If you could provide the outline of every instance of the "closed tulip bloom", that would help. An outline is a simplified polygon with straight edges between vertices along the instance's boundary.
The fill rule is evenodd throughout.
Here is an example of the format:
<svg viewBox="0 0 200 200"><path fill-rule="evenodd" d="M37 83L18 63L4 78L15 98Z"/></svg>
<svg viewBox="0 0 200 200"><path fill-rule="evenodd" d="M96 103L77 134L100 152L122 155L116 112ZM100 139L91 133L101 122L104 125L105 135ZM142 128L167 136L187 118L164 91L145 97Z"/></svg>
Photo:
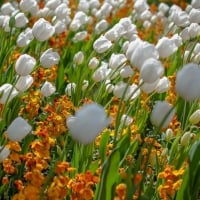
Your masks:
<svg viewBox="0 0 200 200"><path fill-rule="evenodd" d="M92 57L89 62L88 65L89 68L92 69L96 69L98 66L100 61L98 61L100 60L95 57Z"/></svg>
<svg viewBox="0 0 200 200"><path fill-rule="evenodd" d="M174 116L175 112L174 108L168 102L164 101L157 101L154 106L152 111L150 115L150 120L153 125L157 127L163 128L167 128L167 127L172 120Z"/></svg>
<svg viewBox="0 0 200 200"><path fill-rule="evenodd" d="M36 62L35 58L34 58L27 54L24 54L20 56L17 60L15 65L15 69L17 74L23 76L25 76L31 73L36 63Z"/></svg>
<svg viewBox="0 0 200 200"><path fill-rule="evenodd" d="M58 34L65 32L67 29L66 25L63 21L59 20L55 23L54 27L55 29L55 33Z"/></svg>
<svg viewBox="0 0 200 200"><path fill-rule="evenodd" d="M0 88L0 95L1 93L0 98L0 104L4 104L8 101L11 101L14 97L18 95L18 91L14 88L12 87L14 86L8 83L3 84Z"/></svg>
<svg viewBox="0 0 200 200"><path fill-rule="evenodd" d="M170 86L170 80L166 77L161 77L163 78L159 79L159 81L157 85L156 86L155 91L158 93L163 93L168 91Z"/></svg>
<svg viewBox="0 0 200 200"><path fill-rule="evenodd" d="M117 68L122 66L122 64L124 64L127 60L126 56L123 54L115 54L113 53L110 58L109 63L109 67L112 69L117 69Z"/></svg>
<svg viewBox="0 0 200 200"><path fill-rule="evenodd" d="M191 4L193 8L198 8L196 9L200 8L200 1L198 0L192 0Z"/></svg>
<svg viewBox="0 0 200 200"><path fill-rule="evenodd" d="M45 41L49 39L54 33L55 32L55 28L47 21L43 18L41 18L37 21L36 21L32 28L32 32L34 37L39 41Z"/></svg>
<svg viewBox="0 0 200 200"><path fill-rule="evenodd" d="M53 51L53 49L51 48L47 50L41 55L40 60L41 65L45 68L51 68L53 66L58 64L60 59L60 57L58 53Z"/></svg>
<svg viewBox="0 0 200 200"><path fill-rule="evenodd" d="M192 133L188 131L189 132L185 132L181 138L180 141L181 146L187 146L189 143L191 139L193 134Z"/></svg>
<svg viewBox="0 0 200 200"><path fill-rule="evenodd" d="M76 65L79 65L83 63L84 59L84 55L82 51L77 52L74 56L73 61Z"/></svg>
<svg viewBox="0 0 200 200"><path fill-rule="evenodd" d="M194 112L192 114L189 119L189 122L192 124L198 124L200 121L200 109L199 109Z"/></svg>
<svg viewBox="0 0 200 200"><path fill-rule="evenodd" d="M95 32L98 34L102 33L104 31L108 28L108 22L104 19L103 19L97 23L95 27Z"/></svg>
<svg viewBox="0 0 200 200"><path fill-rule="evenodd" d="M61 4L61 0L50 0L46 2L45 7L47 7L52 10L54 10Z"/></svg>
<svg viewBox="0 0 200 200"><path fill-rule="evenodd" d="M111 42L104 36L102 36L96 40L93 44L93 47L96 52L102 54L100 53L105 53L107 51L113 46L112 42Z"/></svg>
<svg viewBox="0 0 200 200"><path fill-rule="evenodd" d="M85 105L76 112L74 116L68 117L66 121L67 126L73 139L81 143L82 144L88 144L94 141L96 137L100 134L102 130L108 126L110 122L110 119L108 118L104 109L102 106L95 103Z"/></svg>
<svg viewBox="0 0 200 200"><path fill-rule="evenodd" d="M42 85L41 90L41 92L43 96L48 97L52 95L54 92L55 94L56 88L56 87L49 82L48 81L44 81L46 82Z"/></svg>
<svg viewBox="0 0 200 200"><path fill-rule="evenodd" d="M132 45L137 47L135 48L131 51L132 48L131 47L129 48L128 49L126 53L126 54L128 58L131 53L130 60L131 65L135 67L139 70L140 70L144 62L149 58L153 58L158 59L159 56L157 51L154 45L151 44L145 41L141 41L138 39L135 41L130 43L129 46L133 44L134 42L134 45Z"/></svg>
<svg viewBox="0 0 200 200"><path fill-rule="evenodd" d="M21 0L19 4L20 9L24 12L30 12L31 13L35 11L33 10L37 10L38 4L37 6L37 1L35 0Z"/></svg>
<svg viewBox="0 0 200 200"><path fill-rule="evenodd" d="M32 127L30 125L26 120L21 117L17 117L17 119L16 117L8 127L6 131L8 139L12 141L17 141L19 142L24 138L32 131Z"/></svg>
<svg viewBox="0 0 200 200"><path fill-rule="evenodd" d="M157 84L158 84L160 79L158 79L154 82L150 83L144 82L141 87L142 91L146 93L147 94L151 93L151 92L155 91L155 90L157 86ZM142 82L142 79L141 80Z"/></svg>
<svg viewBox="0 0 200 200"><path fill-rule="evenodd" d="M165 140L169 142L173 137L173 130L170 128L168 128L165 133Z"/></svg>
<svg viewBox="0 0 200 200"><path fill-rule="evenodd" d="M107 63L104 63L93 73L92 78L95 82L99 82L106 79L109 75L111 73L111 69L109 69Z"/></svg>
<svg viewBox="0 0 200 200"><path fill-rule="evenodd" d="M10 154L10 150L7 147L4 147L4 148L2 146L0 146L0 163L2 163L9 155ZM2 148L3 148L3 149Z"/></svg>
<svg viewBox="0 0 200 200"><path fill-rule="evenodd" d="M192 8L189 14L190 20L190 22L195 23L200 23L200 17L199 19L200 14L200 10L198 9Z"/></svg>
<svg viewBox="0 0 200 200"><path fill-rule="evenodd" d="M76 83L71 83L67 84L67 85L65 89L65 93L69 96L73 96L71 95L74 94L76 89Z"/></svg>
<svg viewBox="0 0 200 200"><path fill-rule="evenodd" d="M74 41L72 42L77 42L81 41L85 39L88 33L86 32L88 31L82 31L77 33L76 33L72 40Z"/></svg>
<svg viewBox="0 0 200 200"><path fill-rule="evenodd" d="M121 77L126 78L131 77L135 74L134 73L133 69L128 65L124 66L120 71L120 73Z"/></svg>
<svg viewBox="0 0 200 200"><path fill-rule="evenodd" d="M175 42L173 42L175 41L166 37L161 37L163 38L159 39L158 44L157 42L156 49L158 50L160 58L161 57L162 58L166 58L168 57L178 50L178 48Z"/></svg>
<svg viewBox="0 0 200 200"><path fill-rule="evenodd" d="M14 13L15 9L11 3L9 2L2 4L1 9L1 13L4 15L11 15L13 11Z"/></svg>
<svg viewBox="0 0 200 200"><path fill-rule="evenodd" d="M32 34L32 29L28 28L27 29L19 34L17 38L17 46L20 47L24 47L28 45L34 38Z"/></svg>
<svg viewBox="0 0 200 200"><path fill-rule="evenodd" d="M125 114L123 114L121 118L121 122L126 126L128 126L133 122L133 118Z"/></svg>
<svg viewBox="0 0 200 200"><path fill-rule="evenodd" d="M194 38L200 35L200 25L197 23L191 23L189 27L188 26L188 30L190 37L190 38Z"/></svg>
<svg viewBox="0 0 200 200"><path fill-rule="evenodd" d="M21 13L18 13L15 17L15 25L17 28L21 28L25 26L26 26L27 22L28 24L28 18L24 15L26 14L19 12Z"/></svg>
<svg viewBox="0 0 200 200"><path fill-rule="evenodd" d="M150 58L146 60L143 64L140 71L140 76L142 80L143 78L143 81L148 83L152 83L154 82L162 76L164 72L164 68L161 63L161 62L156 59L152 58Z"/></svg>
<svg viewBox="0 0 200 200"><path fill-rule="evenodd" d="M17 82L15 86L15 87L18 91L23 92L29 89L31 86L33 82L33 77L30 75L26 75L28 76L20 76L20 77Z"/></svg>
<svg viewBox="0 0 200 200"><path fill-rule="evenodd" d="M68 15L70 14L70 10L67 6L66 3L61 3L55 10L55 14L57 18L58 19L62 20L63 19Z"/></svg>
<svg viewBox="0 0 200 200"><path fill-rule="evenodd" d="M176 78L176 84L175 88L178 95L187 101L192 101L197 99L200 98L200 66L197 64L194 63L190 63L185 65L178 71Z"/></svg>

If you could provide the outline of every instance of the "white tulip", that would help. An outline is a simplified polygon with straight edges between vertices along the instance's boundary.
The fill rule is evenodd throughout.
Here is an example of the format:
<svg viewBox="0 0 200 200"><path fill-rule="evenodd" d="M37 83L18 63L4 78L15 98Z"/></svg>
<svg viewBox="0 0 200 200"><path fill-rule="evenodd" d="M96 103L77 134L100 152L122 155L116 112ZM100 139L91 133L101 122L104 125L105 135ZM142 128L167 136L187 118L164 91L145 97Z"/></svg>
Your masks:
<svg viewBox="0 0 200 200"><path fill-rule="evenodd" d="M160 11L164 14L166 14L169 9L169 7L166 3L162 3L162 1L158 6L158 10Z"/></svg>
<svg viewBox="0 0 200 200"><path fill-rule="evenodd" d="M71 83L67 84L67 85L65 89L65 93L69 96L73 96L71 95L74 94L76 89L76 83Z"/></svg>
<svg viewBox="0 0 200 200"><path fill-rule="evenodd" d="M168 102L164 101L157 101L154 106L152 111L150 115L150 119L151 123L157 127L167 128L167 127L172 120L174 116L175 112L174 108Z"/></svg>
<svg viewBox="0 0 200 200"><path fill-rule="evenodd" d="M193 8L198 8L196 9L200 8L200 1L198 0L192 0L191 4Z"/></svg>
<svg viewBox="0 0 200 200"><path fill-rule="evenodd" d="M51 47L50 49L47 50L41 55L40 60L41 65L45 68L51 68L53 66L58 64L60 59L60 57L58 53L53 51Z"/></svg>
<svg viewBox="0 0 200 200"><path fill-rule="evenodd" d="M72 40L75 42L77 42L81 41L85 39L88 33L86 32L88 31L83 31L76 33Z"/></svg>
<svg viewBox="0 0 200 200"><path fill-rule="evenodd" d="M189 122L192 124L198 124L200 121L200 109L198 109L194 112L193 112L189 119Z"/></svg>
<svg viewBox="0 0 200 200"><path fill-rule="evenodd" d="M35 58L34 58L27 54L24 54L20 56L17 60L15 65L15 69L17 74L23 76L25 76L31 73L34 68L34 67L36 63L36 62Z"/></svg>
<svg viewBox="0 0 200 200"><path fill-rule="evenodd" d="M19 12L16 16L15 14L15 25L17 28L21 28L25 26L26 26L27 22L28 24L28 19L25 15L25 14L20 12L20 14Z"/></svg>
<svg viewBox="0 0 200 200"><path fill-rule="evenodd" d="M67 28L65 23L63 21L59 20L55 23L54 28L55 28L55 32L56 34L60 34L66 31Z"/></svg>
<svg viewBox="0 0 200 200"><path fill-rule="evenodd" d="M122 125L123 123L125 126L129 126L133 121L133 118L125 114L123 114L121 118Z"/></svg>
<svg viewBox="0 0 200 200"><path fill-rule="evenodd" d="M103 19L97 23L95 27L95 32L98 34L102 33L104 31L108 28L108 22L104 19Z"/></svg>
<svg viewBox="0 0 200 200"><path fill-rule="evenodd" d="M55 94L56 88L56 87L49 82L48 81L44 81L46 82L42 85L41 90L41 92L43 96L48 97L52 95L54 92Z"/></svg>
<svg viewBox="0 0 200 200"><path fill-rule="evenodd" d="M14 97L18 95L18 91L13 87L14 86L8 83L3 84L0 88L0 95L1 93L0 98L0 102L1 104L5 104L7 101L11 101Z"/></svg>
<svg viewBox="0 0 200 200"><path fill-rule="evenodd" d="M18 36L17 41L17 46L20 47L24 47L28 45L34 38L32 34L32 29L28 28L26 28L25 31L21 32Z"/></svg>
<svg viewBox="0 0 200 200"><path fill-rule="evenodd" d="M173 137L173 130L170 128L168 128L165 133L165 140L169 142Z"/></svg>
<svg viewBox="0 0 200 200"><path fill-rule="evenodd" d="M93 47L96 52L99 53L104 53L110 49L113 45L111 41L110 41L104 36L100 36L100 38L99 38L93 43Z"/></svg>
<svg viewBox="0 0 200 200"><path fill-rule="evenodd" d="M200 68L198 64L191 63L184 65L178 72L176 78L176 84L175 88L178 95L187 101L192 101L196 99L200 98Z"/></svg>
<svg viewBox="0 0 200 200"><path fill-rule="evenodd" d="M193 134L192 133L188 131L189 132L185 132L182 136L180 140L181 147L182 146L187 146L189 143Z"/></svg>
<svg viewBox="0 0 200 200"><path fill-rule="evenodd" d="M156 59L152 58L150 58L146 60L143 64L140 71L140 78L144 80L143 81L148 83L152 83L154 82L162 76L164 72L164 68L160 61Z"/></svg>
<svg viewBox="0 0 200 200"><path fill-rule="evenodd" d="M32 127L30 125L26 120L21 117L17 117L17 119L16 117L8 127L6 131L7 135L9 140L13 141L17 141L19 142L24 138L32 131Z"/></svg>
<svg viewBox="0 0 200 200"><path fill-rule="evenodd" d="M162 58L166 58L168 57L178 50L178 47L177 47L175 42L173 42L175 41L166 37L162 37L161 40L160 38L156 46L157 51L158 49L159 55Z"/></svg>
<svg viewBox="0 0 200 200"><path fill-rule="evenodd" d="M11 15L15 10L15 9L11 3L9 2L2 4L1 9L0 9L2 14L5 15Z"/></svg>
<svg viewBox="0 0 200 200"><path fill-rule="evenodd" d="M163 93L168 91L170 86L170 80L166 77L161 77L163 78L159 79L159 81L157 85L156 86L155 91L158 93Z"/></svg>
<svg viewBox="0 0 200 200"><path fill-rule="evenodd" d="M110 58L109 61L109 67L112 69L117 69L123 65L121 64L124 64L127 60L126 56L123 54L115 54L113 53Z"/></svg>
<svg viewBox="0 0 200 200"><path fill-rule="evenodd" d="M7 147L4 147L4 148L2 146L0 146L0 163L2 163L9 155L10 154L10 150ZM3 148L3 149L2 148Z"/></svg>
<svg viewBox="0 0 200 200"><path fill-rule="evenodd" d="M189 15L184 11L180 10L176 9L178 10L173 11L171 15L170 14L170 18L177 26L184 27L188 26L190 23L189 19Z"/></svg>
<svg viewBox="0 0 200 200"><path fill-rule="evenodd" d="M46 2L45 7L47 7L52 10L54 10L61 4L61 0L50 0Z"/></svg>
<svg viewBox="0 0 200 200"><path fill-rule="evenodd" d="M89 62L88 65L89 68L92 69L96 69L98 66L100 61L98 61L100 60L95 57L92 57Z"/></svg>
<svg viewBox="0 0 200 200"><path fill-rule="evenodd" d="M84 80L82 84L82 90L84 91L88 88L89 84L89 81L88 80Z"/></svg>
<svg viewBox="0 0 200 200"><path fill-rule="evenodd" d="M76 112L74 116L68 117L66 121L67 126L73 139L83 144L88 144L94 141L96 137L100 134L102 130L108 126L110 122L110 120L107 116L102 106L95 103L85 105Z"/></svg>
<svg viewBox="0 0 200 200"><path fill-rule="evenodd" d="M146 93L147 94L151 93L152 92L156 89L157 85L158 84L160 79L157 79L156 81L152 83L148 83L144 82L143 83L141 86L142 91ZM141 83L143 81L141 78Z"/></svg>
<svg viewBox="0 0 200 200"><path fill-rule="evenodd" d="M191 23L188 29L189 34L191 38L194 38L200 35L200 25L197 23Z"/></svg>
<svg viewBox="0 0 200 200"><path fill-rule="evenodd" d="M73 61L76 65L79 65L83 63L84 61L84 57L85 57L83 52L81 51L77 52L74 56Z"/></svg>
<svg viewBox="0 0 200 200"><path fill-rule="evenodd" d="M133 69L128 65L124 66L120 71L120 73L121 77L126 78L131 77L135 74L134 73Z"/></svg>
<svg viewBox="0 0 200 200"><path fill-rule="evenodd" d="M32 32L34 37L39 41L45 41L49 39L54 33L55 32L55 28L47 21L43 18L41 18L37 21L36 21L32 28Z"/></svg>
<svg viewBox="0 0 200 200"><path fill-rule="evenodd" d="M66 5L65 3L61 3L60 6L59 4L55 10L55 12L54 12L57 19L62 20L63 19L70 14L70 10Z"/></svg>
<svg viewBox="0 0 200 200"><path fill-rule="evenodd" d="M144 12L144 11L149 9L149 6L146 0L137 0L134 4L134 9L135 9L137 13L141 13Z"/></svg>
<svg viewBox="0 0 200 200"><path fill-rule="evenodd" d="M198 9L192 8L189 14L190 20L190 22L195 23L200 23L200 17L199 19L200 14L200 10Z"/></svg>
<svg viewBox="0 0 200 200"><path fill-rule="evenodd" d="M31 12L29 13L34 14L38 9L38 4L36 0L21 0L19 4L20 9L24 12Z"/></svg>
<svg viewBox="0 0 200 200"><path fill-rule="evenodd" d="M30 75L26 75L28 76L20 76L20 78L18 79L16 84L15 87L18 91L23 92L29 89L33 82L33 77Z"/></svg>

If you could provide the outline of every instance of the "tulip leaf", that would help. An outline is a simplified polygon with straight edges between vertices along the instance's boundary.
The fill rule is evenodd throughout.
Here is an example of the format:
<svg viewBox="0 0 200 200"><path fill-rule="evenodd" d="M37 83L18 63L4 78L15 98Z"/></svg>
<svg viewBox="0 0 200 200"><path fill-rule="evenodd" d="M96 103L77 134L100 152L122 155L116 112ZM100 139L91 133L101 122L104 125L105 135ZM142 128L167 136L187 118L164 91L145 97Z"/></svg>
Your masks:
<svg viewBox="0 0 200 200"><path fill-rule="evenodd" d="M105 161L102 168L102 173L100 182L97 189L95 199L98 200L108 200L112 199L112 193L113 187L115 183L118 176L118 170L120 158L119 148L115 148L110 155Z"/></svg>
<svg viewBox="0 0 200 200"><path fill-rule="evenodd" d="M110 133L111 132L107 131L103 133L101 139L99 150L100 157L102 162L104 162L104 161L106 157L106 148L105 148L107 145L109 140L110 134Z"/></svg>
<svg viewBox="0 0 200 200"><path fill-rule="evenodd" d="M58 72L56 82L57 93L58 91L60 94L63 88L64 82L65 82L64 77L65 76L64 73L64 69L63 65L60 65L58 68Z"/></svg>

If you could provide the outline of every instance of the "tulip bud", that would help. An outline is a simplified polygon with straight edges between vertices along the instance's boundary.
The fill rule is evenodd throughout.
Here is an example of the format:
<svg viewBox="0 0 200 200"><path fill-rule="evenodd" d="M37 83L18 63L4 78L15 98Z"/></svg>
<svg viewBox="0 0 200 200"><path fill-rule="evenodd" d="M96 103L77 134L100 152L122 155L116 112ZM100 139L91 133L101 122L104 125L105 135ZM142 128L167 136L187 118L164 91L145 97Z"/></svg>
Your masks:
<svg viewBox="0 0 200 200"><path fill-rule="evenodd" d="M55 94L56 89L55 86L53 86L50 82L46 81L45 82L42 86L41 88L41 92L43 96L48 97L52 95L54 92Z"/></svg>
<svg viewBox="0 0 200 200"><path fill-rule="evenodd" d="M108 28L108 22L104 19L103 19L97 23L95 27L95 32L98 34L102 33L104 31Z"/></svg>
<svg viewBox="0 0 200 200"><path fill-rule="evenodd" d="M157 127L159 127L166 128L172 120L174 116L175 112L174 108L167 102L165 101L157 101L153 108L153 109L150 115L150 119L151 123Z"/></svg>
<svg viewBox="0 0 200 200"><path fill-rule="evenodd" d="M1 13L4 15L11 15L13 11L14 13L15 9L11 3L9 2L2 4L1 9Z"/></svg>
<svg viewBox="0 0 200 200"><path fill-rule="evenodd" d="M57 19L62 20L63 19L70 14L70 10L67 6L66 3L62 3L56 7L55 11L55 15Z"/></svg>
<svg viewBox="0 0 200 200"><path fill-rule="evenodd" d="M94 50L98 53L104 53L112 47L114 45L104 36L102 36L96 40L93 44L93 46Z"/></svg>
<svg viewBox="0 0 200 200"><path fill-rule="evenodd" d="M133 122L133 118L125 114L123 114L121 118L121 122L126 126L128 126Z"/></svg>
<svg viewBox="0 0 200 200"><path fill-rule="evenodd" d="M105 112L103 107L95 103L85 105L81 108L75 113L75 116L68 117L66 121L67 127L68 127L71 134L72 138L79 142L83 144L88 144L94 141L96 137L100 134L103 129L107 127L110 122L110 120L107 116Z"/></svg>
<svg viewBox="0 0 200 200"><path fill-rule="evenodd" d="M110 58L109 63L109 67L112 69L116 69L122 66L122 64L124 64L127 60L127 59L124 54L115 54L113 53Z"/></svg>
<svg viewBox="0 0 200 200"><path fill-rule="evenodd" d="M24 13L17 13L19 14L15 15L15 26L19 28L21 28L25 26L26 26L26 25L28 22L28 20Z"/></svg>
<svg viewBox="0 0 200 200"><path fill-rule="evenodd" d="M83 31L76 33L74 37L73 38L73 42L77 42L81 41L85 39L87 35L87 31Z"/></svg>
<svg viewBox="0 0 200 200"><path fill-rule="evenodd" d="M157 85L156 86L155 91L158 93L163 93L168 91L170 86L170 80L166 77L161 77L163 78L159 79L159 81Z"/></svg>
<svg viewBox="0 0 200 200"><path fill-rule="evenodd" d="M17 46L22 47L24 47L28 45L34 38L32 34L32 29L28 28L26 28L24 32L22 32L18 35L17 42Z"/></svg>
<svg viewBox="0 0 200 200"><path fill-rule="evenodd" d="M200 8L200 1L198 0L192 0L191 3L191 4L193 8L198 8L196 9Z"/></svg>
<svg viewBox="0 0 200 200"><path fill-rule="evenodd" d="M27 54L24 54L20 56L17 60L15 65L15 69L17 74L23 76L25 76L31 73L36 63L36 62L35 58L34 58Z"/></svg>
<svg viewBox="0 0 200 200"><path fill-rule="evenodd" d="M83 63L84 59L84 55L82 51L77 52L74 56L73 61L76 65L79 65Z"/></svg>
<svg viewBox="0 0 200 200"><path fill-rule="evenodd" d="M20 78L18 79L16 84L15 87L18 91L23 92L30 88L31 84L32 86L33 81L33 77L30 75L26 75L28 76L20 76Z"/></svg>
<svg viewBox="0 0 200 200"><path fill-rule="evenodd" d="M53 52L52 48L51 48L47 50L41 55L40 60L41 65L45 68L51 68L53 66L58 64L60 59L60 57L58 53L57 52Z"/></svg>
<svg viewBox="0 0 200 200"><path fill-rule="evenodd" d="M92 69L96 69L97 68L99 64L99 60L95 57L92 57L89 62L88 65L89 68Z"/></svg>
<svg viewBox="0 0 200 200"><path fill-rule="evenodd" d="M192 101L196 99L200 98L200 78L199 80L200 74L200 68L198 64L190 63L185 65L178 71L176 78L176 84L175 88L178 95L187 101Z"/></svg>
<svg viewBox="0 0 200 200"><path fill-rule="evenodd" d="M190 116L189 121L191 124L198 124L200 121L200 109L196 110L195 112L192 112L194 113Z"/></svg>
<svg viewBox="0 0 200 200"><path fill-rule="evenodd" d="M43 41L47 40L54 34L55 30L55 28L47 21L43 18L41 18L37 21L36 21L32 28L32 32L34 37L39 41Z"/></svg>
<svg viewBox="0 0 200 200"><path fill-rule="evenodd" d="M173 130L169 128L166 130L165 137L166 141L170 142L169 141L173 138Z"/></svg>
<svg viewBox="0 0 200 200"><path fill-rule="evenodd" d="M89 81L88 80L84 80L82 86L82 90L84 91L88 88L89 84Z"/></svg>
<svg viewBox="0 0 200 200"><path fill-rule="evenodd" d="M133 69L128 65L124 66L120 71L120 73L121 77L125 78L132 77L134 73Z"/></svg>
<svg viewBox="0 0 200 200"><path fill-rule="evenodd" d="M4 147L4 148L2 146L0 146L0 163L2 163L4 159L5 160L9 156L10 152L10 150L7 147ZM2 148L3 148L3 149Z"/></svg>
<svg viewBox="0 0 200 200"><path fill-rule="evenodd" d="M54 28L55 28L55 32L56 34L60 34L66 31L67 27L66 29L66 25L63 21L59 20L55 23Z"/></svg>
<svg viewBox="0 0 200 200"><path fill-rule="evenodd" d="M185 132L181 138L180 140L181 146L185 146L188 145L191 139L192 133L190 132Z"/></svg>
<svg viewBox="0 0 200 200"><path fill-rule="evenodd" d="M69 96L73 96L71 95L74 94L76 89L76 84L74 83L71 83L67 84L67 85L65 89L65 93Z"/></svg>
<svg viewBox="0 0 200 200"><path fill-rule="evenodd" d="M14 97L18 95L18 91L14 88L13 87L11 84L7 83L5 84L3 84L0 88L0 104L4 104L8 101L11 101Z"/></svg>
<svg viewBox="0 0 200 200"><path fill-rule="evenodd" d="M32 127L28 124L26 120L21 117L18 117L13 121L12 122L8 127L6 131L7 135L9 140L13 141L17 141L19 142L28 134L32 131Z"/></svg>

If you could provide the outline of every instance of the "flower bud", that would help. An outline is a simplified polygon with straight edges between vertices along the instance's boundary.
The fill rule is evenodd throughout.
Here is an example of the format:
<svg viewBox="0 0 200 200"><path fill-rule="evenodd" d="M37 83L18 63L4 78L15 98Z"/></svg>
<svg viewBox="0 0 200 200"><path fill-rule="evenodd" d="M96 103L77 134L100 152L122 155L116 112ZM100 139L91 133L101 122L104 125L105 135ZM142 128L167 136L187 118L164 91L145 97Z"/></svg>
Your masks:
<svg viewBox="0 0 200 200"><path fill-rule="evenodd" d="M134 73L133 69L128 65L124 66L120 71L120 73L121 77L125 78L132 77Z"/></svg>
<svg viewBox="0 0 200 200"><path fill-rule="evenodd" d="M28 124L26 120L21 117L14 118L16 119L12 121L12 122L8 127L6 131L7 135L9 140L13 141L17 141L19 142L25 137L32 131L32 127Z"/></svg>
<svg viewBox="0 0 200 200"><path fill-rule="evenodd" d="M8 101L11 101L14 97L18 95L18 91L10 84L8 83L3 84L0 88L0 104L4 104Z"/></svg>
<svg viewBox="0 0 200 200"><path fill-rule="evenodd" d="M76 89L76 84L74 83L71 83L67 84L67 85L65 89L65 93L69 96L73 96L71 95L74 94Z"/></svg>
<svg viewBox="0 0 200 200"><path fill-rule="evenodd" d="M99 60L95 57L92 57L89 62L88 65L89 68L92 69L96 69L97 68L99 64Z"/></svg>
<svg viewBox="0 0 200 200"><path fill-rule="evenodd" d="M39 41L45 41L49 39L54 33L55 32L55 28L47 21L43 18L41 18L37 21L36 21L32 28L32 32L34 37Z"/></svg>
<svg viewBox="0 0 200 200"><path fill-rule="evenodd" d="M159 81L157 85L156 86L155 91L158 93L163 93L168 91L170 87L170 80L166 77L161 77L163 78L159 79Z"/></svg>
<svg viewBox="0 0 200 200"><path fill-rule="evenodd" d="M57 52L53 52L52 48L51 48L47 50L41 55L40 60L41 65L45 68L51 68L53 66L58 64L60 59L60 57L58 53Z"/></svg>
<svg viewBox="0 0 200 200"><path fill-rule="evenodd" d="M77 52L74 56L73 61L76 65L79 65L83 63L84 59L84 55L82 51Z"/></svg>
<svg viewBox="0 0 200 200"><path fill-rule="evenodd" d="M121 118L121 122L126 126L128 126L133 122L133 118L125 114L123 114Z"/></svg>
<svg viewBox="0 0 200 200"><path fill-rule="evenodd" d="M13 11L14 13L15 9L11 3L9 2L2 4L1 9L1 13L4 15L11 15Z"/></svg>
<svg viewBox="0 0 200 200"><path fill-rule="evenodd" d="M17 60L15 65L15 69L17 74L23 76L25 76L31 73L34 68L34 67L36 63L36 62L35 58L34 58L27 54L24 54L20 56Z"/></svg>
<svg viewBox="0 0 200 200"><path fill-rule="evenodd" d="M104 19L103 19L97 23L95 27L95 32L98 34L102 33L104 31L108 28L108 22Z"/></svg>
<svg viewBox="0 0 200 200"><path fill-rule="evenodd" d="M189 122L192 124L198 124L200 121L200 109L199 109L194 112L192 114L189 119Z"/></svg>
<svg viewBox="0 0 200 200"><path fill-rule="evenodd" d="M68 117L66 121L67 126L73 139L83 144L88 144L94 141L96 137L100 134L103 129L107 127L110 122L110 120L107 116L102 106L95 103L85 105L76 112L74 116Z"/></svg>
<svg viewBox="0 0 200 200"><path fill-rule="evenodd" d="M88 80L84 80L82 86L82 90L84 91L88 88L89 84L89 81Z"/></svg>
<svg viewBox="0 0 200 200"><path fill-rule="evenodd" d="M169 142L173 137L173 130L169 128L166 130L165 136L165 140Z"/></svg>
<svg viewBox="0 0 200 200"><path fill-rule="evenodd" d="M112 69L116 69L122 66L122 64L124 64L127 60L126 56L123 54L115 54L113 53L110 58L109 63L109 67Z"/></svg>
<svg viewBox="0 0 200 200"><path fill-rule="evenodd" d="M157 101L153 108L153 109L150 115L150 119L151 123L157 127L159 127L166 128L172 120L174 116L175 112L174 108L167 102L165 101Z"/></svg>
<svg viewBox="0 0 200 200"><path fill-rule="evenodd" d="M181 138L180 140L181 146L185 146L188 145L191 139L192 133L190 132L185 132Z"/></svg>
<svg viewBox="0 0 200 200"><path fill-rule="evenodd" d="M18 91L23 92L30 88L31 84L32 86L33 81L33 77L30 75L26 75L28 76L20 76L20 77L17 82L15 86L15 87Z"/></svg>

